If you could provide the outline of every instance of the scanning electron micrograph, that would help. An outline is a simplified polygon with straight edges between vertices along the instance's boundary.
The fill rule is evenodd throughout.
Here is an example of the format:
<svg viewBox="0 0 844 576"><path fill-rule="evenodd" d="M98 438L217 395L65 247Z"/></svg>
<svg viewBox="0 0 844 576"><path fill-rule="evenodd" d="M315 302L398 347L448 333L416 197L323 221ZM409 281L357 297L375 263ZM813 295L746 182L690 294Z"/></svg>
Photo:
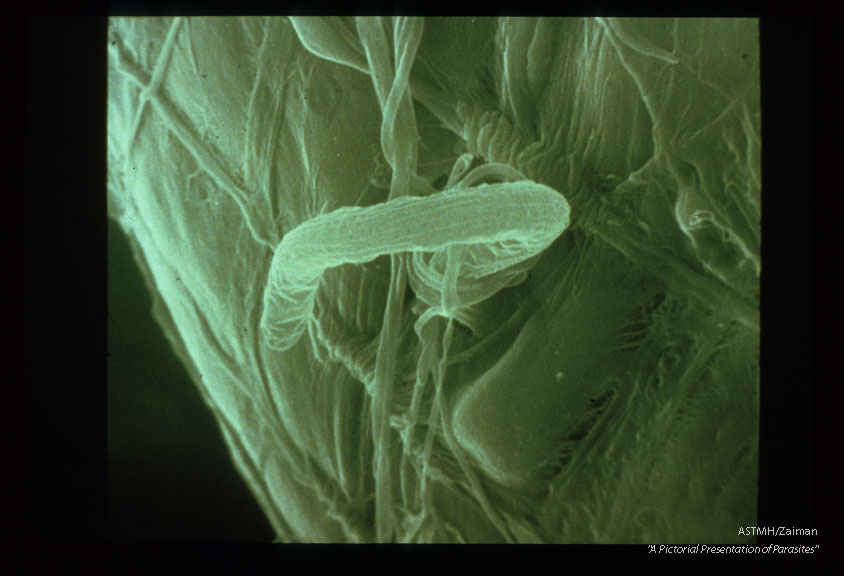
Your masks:
<svg viewBox="0 0 844 576"><path fill-rule="evenodd" d="M747 19L294 17L228 18L112 18L108 34L108 207L127 239L155 300L153 314L214 416L238 472L282 542L629 543L738 542L737 527L756 524L759 422L759 291L761 226L759 22Z"/></svg>

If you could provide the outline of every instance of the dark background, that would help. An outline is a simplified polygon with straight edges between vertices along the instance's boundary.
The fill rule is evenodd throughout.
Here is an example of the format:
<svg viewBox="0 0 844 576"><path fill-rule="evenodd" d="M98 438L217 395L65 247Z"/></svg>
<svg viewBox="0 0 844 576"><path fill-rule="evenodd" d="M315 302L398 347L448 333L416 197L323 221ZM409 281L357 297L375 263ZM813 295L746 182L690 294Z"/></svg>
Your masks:
<svg viewBox="0 0 844 576"><path fill-rule="evenodd" d="M104 18L27 18L25 29L25 147L26 163L24 276L24 306L10 306L24 324L24 399L19 413L21 438L21 532L25 541L190 540L270 540L273 534L243 482L236 475L211 416L149 315L150 300L126 246L107 219L105 207L105 118L106 22ZM825 285L836 287L840 225L815 222L815 186L814 163L814 20L766 20L762 21L763 147L762 360L759 525L818 527L828 547L840 531L828 516L841 507L841 490L830 490L837 475L821 475L821 466L841 453L832 430L834 401L824 401L829 415L821 415L821 397L840 386L840 367L827 371L815 365L815 348L833 350L833 340L814 335L813 298ZM826 192L840 195L840 179ZM823 306L827 319L839 306Z"/></svg>
<svg viewBox="0 0 844 576"><path fill-rule="evenodd" d="M106 217L106 19L83 17L27 18L25 83L26 217L24 256L24 306L12 307L23 316L25 356L20 489L21 530L24 541L143 541L270 542L274 533L247 487L234 468L214 419L151 315L151 299L120 227Z"/></svg>
<svg viewBox="0 0 844 576"><path fill-rule="evenodd" d="M236 472L214 418L151 315L152 300L134 260L128 241L115 221L110 219L108 229L108 342L107 383L108 493L108 535L111 540L206 540L270 542L275 534L244 482Z"/></svg>

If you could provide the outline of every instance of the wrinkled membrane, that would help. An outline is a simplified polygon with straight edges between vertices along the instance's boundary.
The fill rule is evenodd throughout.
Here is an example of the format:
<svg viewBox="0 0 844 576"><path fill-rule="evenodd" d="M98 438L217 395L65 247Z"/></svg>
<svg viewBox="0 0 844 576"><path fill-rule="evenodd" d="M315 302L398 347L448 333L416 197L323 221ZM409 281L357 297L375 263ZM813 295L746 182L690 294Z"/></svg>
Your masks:
<svg viewBox="0 0 844 576"><path fill-rule="evenodd" d="M236 467L283 542L476 542L571 543L734 542L737 526L755 524L758 446L761 163L758 29L752 19L292 18L111 18L109 27L108 210L128 236L155 299L154 313L217 420Z"/></svg>

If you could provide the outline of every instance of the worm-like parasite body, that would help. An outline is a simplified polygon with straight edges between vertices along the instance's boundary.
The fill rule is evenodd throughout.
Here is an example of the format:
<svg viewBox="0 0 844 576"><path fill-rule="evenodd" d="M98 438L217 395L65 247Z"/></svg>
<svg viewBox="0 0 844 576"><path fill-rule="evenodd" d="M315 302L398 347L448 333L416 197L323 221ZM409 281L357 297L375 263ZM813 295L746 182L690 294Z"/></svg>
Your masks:
<svg viewBox="0 0 844 576"><path fill-rule="evenodd" d="M312 316L315 294L324 270L348 263L362 264L382 255L406 252L438 252L453 246L466 246L469 253L476 247L475 256L464 254L463 274L479 279L485 278L536 255L553 242L568 226L570 208L564 197L549 187L528 181L478 185L471 188L447 190L428 197L403 197L372 207L345 207L305 222L287 234L277 247L271 266L265 292L261 329L266 343L271 349L286 350L293 346L304 332ZM475 301L490 297L491 293L474 296Z"/></svg>

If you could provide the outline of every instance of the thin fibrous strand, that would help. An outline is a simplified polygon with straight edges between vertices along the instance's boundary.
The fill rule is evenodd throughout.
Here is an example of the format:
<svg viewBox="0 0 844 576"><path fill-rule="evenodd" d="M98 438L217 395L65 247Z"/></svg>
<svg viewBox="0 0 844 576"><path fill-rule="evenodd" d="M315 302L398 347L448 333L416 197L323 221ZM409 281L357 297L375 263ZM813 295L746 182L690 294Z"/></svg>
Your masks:
<svg viewBox="0 0 844 576"><path fill-rule="evenodd" d="M365 20L358 17L357 23L371 71L374 85L382 112L382 147L386 158L393 168L389 200L406 196L416 168L416 153L415 140L418 135L407 85L410 66L421 36L421 26L413 26L417 33L414 42L404 42L402 48L405 55L400 61L399 75L393 76L389 62L388 43L380 19ZM373 404L373 419L376 449L376 537L379 542L391 541L395 528L393 514L390 454L392 434L389 425L390 409L394 392L395 366L406 279L404 256L394 253L391 257L391 281L376 361ZM391 84L389 95L385 97L387 84ZM397 134L403 127L405 133Z"/></svg>
<svg viewBox="0 0 844 576"><path fill-rule="evenodd" d="M131 135L128 142L127 157L131 156L140 128L140 125L148 102L157 96L165 79L176 38L183 22L183 18L175 18L171 25L163 46L159 55L149 83L141 89L139 107L137 111Z"/></svg>

